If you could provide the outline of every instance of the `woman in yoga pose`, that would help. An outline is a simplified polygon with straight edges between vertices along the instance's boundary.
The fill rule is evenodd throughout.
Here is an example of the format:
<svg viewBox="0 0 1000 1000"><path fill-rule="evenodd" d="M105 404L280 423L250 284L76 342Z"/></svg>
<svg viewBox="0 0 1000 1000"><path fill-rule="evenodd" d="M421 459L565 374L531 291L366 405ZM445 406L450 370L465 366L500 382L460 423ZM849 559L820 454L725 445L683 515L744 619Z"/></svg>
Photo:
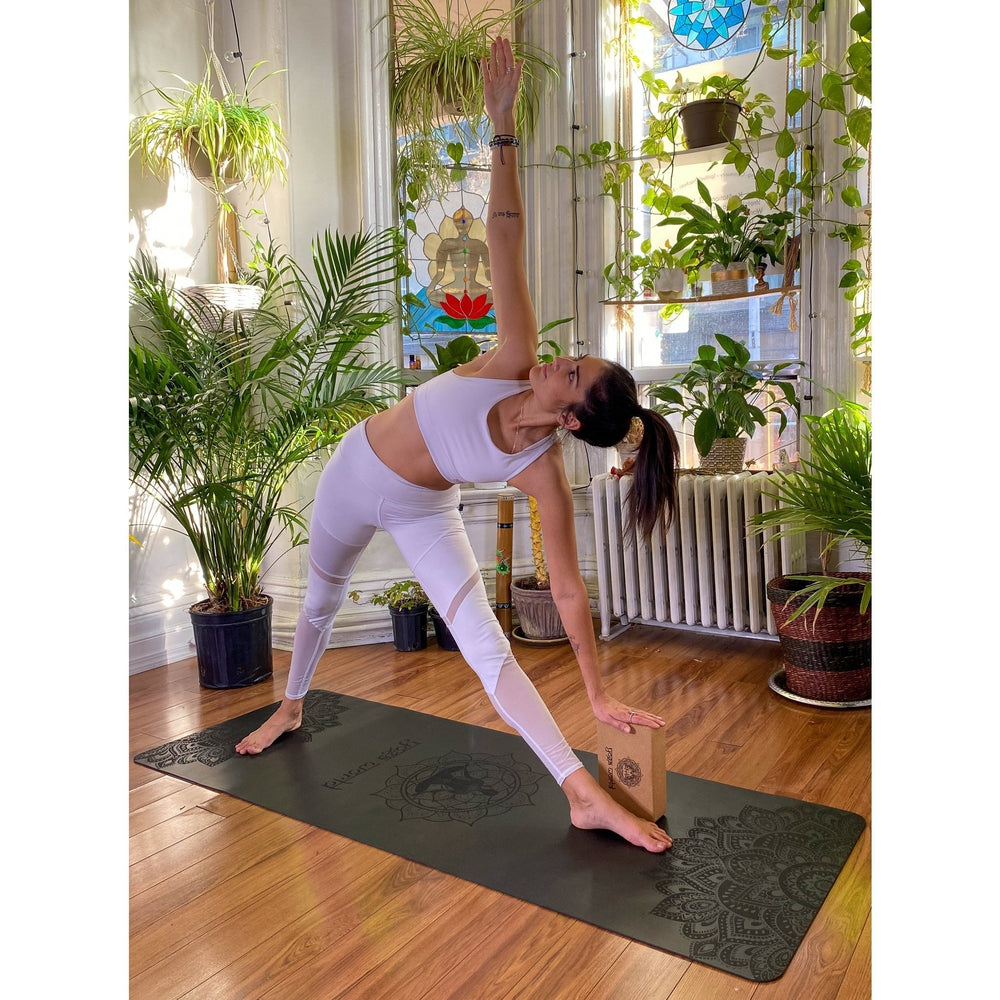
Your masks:
<svg viewBox="0 0 1000 1000"><path fill-rule="evenodd" d="M671 846L670 838L657 824L635 817L603 791L567 743L533 685L518 664L487 597L480 570L459 513L459 482L504 480L537 500L555 602L581 671L594 716L628 733L631 726L661 727L662 718L614 699L601 682L589 598L578 567L572 498L556 433L559 427L588 443L608 448L626 437L633 417L640 417L644 431L635 461L632 518L647 535L663 515L672 516L677 442L664 418L638 405L635 382L625 368L594 356L558 357L545 365L537 362L537 326L522 260L525 224L518 174L514 114L521 73L508 41L500 38L482 63L486 109L494 129L487 230L497 327L497 347L429 381L389 409L367 419L346 434L320 477L311 518L307 591L295 634L286 695L270 719L235 747L240 754L257 754L302 723L302 702L358 559L379 526L389 532L481 681L500 717L520 734L566 793L574 826L612 830L636 845L657 853Z"/></svg>

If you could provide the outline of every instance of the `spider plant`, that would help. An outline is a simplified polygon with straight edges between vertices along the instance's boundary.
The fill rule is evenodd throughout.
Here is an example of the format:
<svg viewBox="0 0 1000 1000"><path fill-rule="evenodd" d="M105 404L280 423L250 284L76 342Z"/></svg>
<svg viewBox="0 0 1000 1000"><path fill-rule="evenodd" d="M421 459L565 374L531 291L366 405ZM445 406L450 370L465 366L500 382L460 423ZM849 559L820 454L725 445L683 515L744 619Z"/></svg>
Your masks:
<svg viewBox="0 0 1000 1000"><path fill-rule="evenodd" d="M182 163L212 192L218 206L218 253L221 281L233 271L226 243L228 215L236 212L227 195L239 185L251 193L264 190L276 175L283 183L287 178L287 143L272 104L254 104L252 94L273 73L254 79L262 63L252 66L242 93L233 91L219 72L221 96L213 89L211 61L201 80L189 81L173 73L180 86L152 89L164 103L162 107L133 119L130 124L129 156L138 158L142 168L161 180L167 180L174 169Z"/></svg>
<svg viewBox="0 0 1000 1000"><path fill-rule="evenodd" d="M768 528L778 528L771 541L818 531L822 540L820 557L822 574L794 576L788 578L806 582L807 586L797 592L797 607L792 619L812 607L820 609L832 591L847 584L862 584L861 613L865 613L871 598L871 578L832 577L826 574L829 554L840 541L851 541L871 559L872 531L871 423L866 409L860 404L841 399L838 406L822 415L805 415L803 419L810 457L801 461L801 471L774 477L775 490L764 490L779 503L775 509L755 514L749 521L751 532L757 534Z"/></svg>
<svg viewBox="0 0 1000 1000"><path fill-rule="evenodd" d="M255 80L255 74L263 63L257 63L250 70L244 90L240 93L231 91L226 83L220 98L213 91L211 64L207 65L203 79L190 82L173 73L180 85L176 87L151 89L164 101L163 107L134 118L130 124L129 155L138 157L142 167L159 179L166 181L179 160L197 170L221 200L235 181L253 190L266 187L275 175L286 180L287 144L273 105L254 105L251 95L272 73Z"/></svg>
<svg viewBox="0 0 1000 1000"><path fill-rule="evenodd" d="M506 9L490 8L470 13L466 4L449 0L393 0L390 10L393 23L391 106L398 134L405 138L410 175L440 171L442 155L455 136L445 134L444 128L466 122L475 142L488 138L480 61L489 55L491 40L500 34L511 35L515 20L540 0L519 0ZM515 57L523 61L521 96L516 109L516 129L522 138L533 133L545 84L558 76L558 67L550 55L541 49L520 41L511 41Z"/></svg>
<svg viewBox="0 0 1000 1000"><path fill-rule="evenodd" d="M321 450L335 444L352 425L396 400L397 386L408 377L394 365L373 362L364 355L367 343L392 316L376 300L395 283L401 248L397 229L346 236L328 231L313 244L311 276L287 256L269 252L257 273L265 288L262 308L248 315L204 318L205 305L197 306L145 255L133 260L129 277L132 306L138 311L129 349L129 437L131 482L173 517L193 546L209 597L199 611L238 611L265 603L259 584L264 558L287 529L293 546L305 542L307 501L286 498L282 492L294 470Z"/></svg>

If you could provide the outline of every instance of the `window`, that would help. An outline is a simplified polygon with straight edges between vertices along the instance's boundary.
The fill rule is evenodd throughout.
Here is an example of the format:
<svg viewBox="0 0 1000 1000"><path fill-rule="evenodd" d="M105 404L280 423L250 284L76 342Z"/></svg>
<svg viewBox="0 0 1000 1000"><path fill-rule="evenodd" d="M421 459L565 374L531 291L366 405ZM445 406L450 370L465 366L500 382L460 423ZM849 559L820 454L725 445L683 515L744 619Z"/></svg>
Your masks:
<svg viewBox="0 0 1000 1000"><path fill-rule="evenodd" d="M740 78L753 71L750 91L784 97L795 60L762 60L754 69L762 38L762 8L754 4L675 4L648 2L638 4L630 39L640 67L631 71L630 148L643 150L647 157L633 164L630 183L622 198L628 202L626 220L635 236L620 235L620 250L632 255L633 275L631 294L618 287L609 292L607 315L609 341L623 344L641 389L684 369L703 344L715 345L714 335L720 332L746 344L755 363L767 364L800 359L798 272L772 263L758 280L751 276L745 290L771 288L769 293L739 295L739 289L728 288L720 296L706 269L686 279L683 299L663 302L649 285L651 267L647 264L645 276L637 270L656 250L667 250L676 242L678 226L663 223L665 218L679 216L676 209L664 208L663 194L683 195L701 205L700 185L704 185L714 202L724 205L737 196L752 210L768 211L772 206L755 197L755 176L752 169L741 174L732 163L724 163L725 143L688 150L666 138L660 139L661 156L651 156L662 115L656 115L658 99L635 78L641 73L665 87L722 74ZM689 10L730 7L736 16L746 12L746 20L709 49L685 46L671 33L672 16L683 7ZM771 468L782 460L796 458L797 425L794 412L789 412L787 430L778 438L777 418L752 439L746 457L759 468ZM696 466L699 460L690 435L679 425L683 465ZM765 134L758 147L761 161L775 162L774 138ZM778 45L795 44L786 31L774 39Z"/></svg>

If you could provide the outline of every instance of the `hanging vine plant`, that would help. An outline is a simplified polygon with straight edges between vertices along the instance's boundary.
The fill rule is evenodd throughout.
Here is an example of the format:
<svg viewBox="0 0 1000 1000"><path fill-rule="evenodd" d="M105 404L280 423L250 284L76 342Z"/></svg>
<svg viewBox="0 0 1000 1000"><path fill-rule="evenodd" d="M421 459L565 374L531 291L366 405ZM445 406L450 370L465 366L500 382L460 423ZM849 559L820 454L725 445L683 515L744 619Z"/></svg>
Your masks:
<svg viewBox="0 0 1000 1000"><path fill-rule="evenodd" d="M398 170L407 183L416 182L417 191L411 188L411 198L423 192L440 192L465 155L462 141L455 156L455 129L473 144L485 141L487 127L480 61L489 55L491 40L501 34L513 37L516 20L540 0L520 0L506 9L488 8L470 13L466 4L444 0L443 4L428 0L393 0L390 10L393 26L391 108L401 144ZM516 108L516 127L521 138L532 135L545 87L560 74L554 59L542 49L513 38L511 44L516 59L523 61L521 96Z"/></svg>

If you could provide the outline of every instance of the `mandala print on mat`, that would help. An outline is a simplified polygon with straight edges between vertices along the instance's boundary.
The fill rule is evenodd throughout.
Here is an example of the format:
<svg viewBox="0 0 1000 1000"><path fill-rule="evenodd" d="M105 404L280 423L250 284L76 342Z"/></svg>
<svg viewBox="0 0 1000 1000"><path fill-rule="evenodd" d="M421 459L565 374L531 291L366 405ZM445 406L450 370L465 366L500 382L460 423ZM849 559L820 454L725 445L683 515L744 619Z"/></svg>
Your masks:
<svg viewBox="0 0 1000 1000"><path fill-rule="evenodd" d="M388 780L382 790L373 794L382 797L391 808L399 811L401 820L418 818L436 822L460 821L470 825L485 817L500 815L516 807L532 805L531 796L538 790L538 781L546 776L535 772L526 764L517 760L510 754L500 756L482 753L470 754L451 752L442 756L396 768L396 774Z"/></svg>
<svg viewBox="0 0 1000 1000"><path fill-rule="evenodd" d="M134 758L136 762L160 769L195 763L210 767L214 767L236 756L235 746L246 733L246 722L236 719L140 753ZM341 702L341 696L330 692L316 691L307 694L303 705L303 719L301 728L285 738L295 738L302 742L310 742L314 733L339 725L338 717L345 709Z"/></svg>
<svg viewBox="0 0 1000 1000"><path fill-rule="evenodd" d="M683 936L690 941L689 956L701 962L720 963L759 982L774 979L783 972L856 841L864 821L850 813L832 813L807 804L770 810L747 806L737 817L699 818L687 837L674 837L672 850L660 860L655 889L665 897L650 913L680 923Z"/></svg>

